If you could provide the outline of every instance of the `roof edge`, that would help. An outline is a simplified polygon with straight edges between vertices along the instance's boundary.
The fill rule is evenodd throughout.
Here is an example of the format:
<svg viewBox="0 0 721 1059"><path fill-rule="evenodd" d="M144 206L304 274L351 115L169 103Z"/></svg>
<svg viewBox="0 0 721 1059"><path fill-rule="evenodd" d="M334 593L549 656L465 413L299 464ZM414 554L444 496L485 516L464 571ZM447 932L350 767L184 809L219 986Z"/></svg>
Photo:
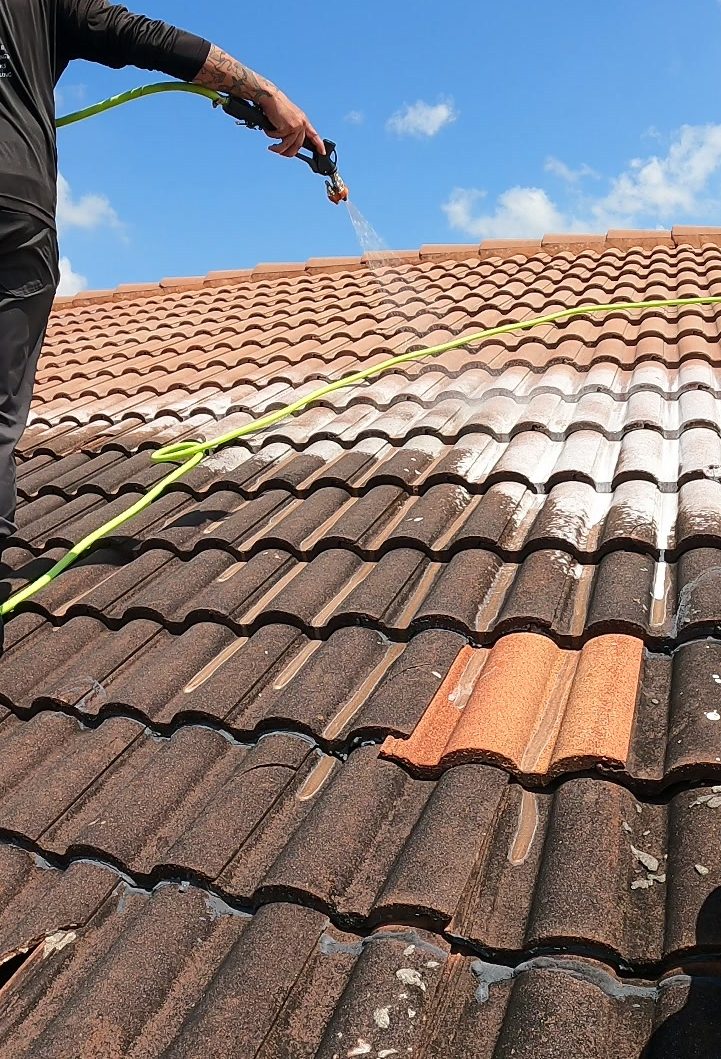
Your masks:
<svg viewBox="0 0 721 1059"><path fill-rule="evenodd" d="M168 278L155 283L124 284L109 290L83 291L73 296L59 296L54 299L53 310L148 298L164 294L309 275L364 271L386 264L390 267L423 263L477 259L482 261L501 260L517 257L530 258L540 254L552 256L562 253L602 252L608 249L620 250L688 247L697 248L710 245L721 248L721 227L689 226L676 226L669 230L610 229L606 234L552 233L538 239L489 239L477 244L426 244L415 250L399 250L367 253L361 256L316 258L296 263L260 263L253 268L212 272L204 276Z"/></svg>

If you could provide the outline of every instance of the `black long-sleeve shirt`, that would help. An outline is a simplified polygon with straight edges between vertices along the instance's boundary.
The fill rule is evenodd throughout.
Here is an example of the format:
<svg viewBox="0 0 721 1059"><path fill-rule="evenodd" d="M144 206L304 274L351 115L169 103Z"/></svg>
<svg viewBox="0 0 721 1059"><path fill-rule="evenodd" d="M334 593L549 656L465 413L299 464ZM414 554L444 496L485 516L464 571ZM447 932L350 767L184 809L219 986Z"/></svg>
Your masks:
<svg viewBox="0 0 721 1059"><path fill-rule="evenodd" d="M57 159L55 128L54 87L71 59L83 58L116 68L132 65L145 69L159 71L182 80L193 81L203 66L211 49L208 41L161 22L130 13L126 8L100 0L0 0L0 207L30 213L53 225L56 205Z"/></svg>

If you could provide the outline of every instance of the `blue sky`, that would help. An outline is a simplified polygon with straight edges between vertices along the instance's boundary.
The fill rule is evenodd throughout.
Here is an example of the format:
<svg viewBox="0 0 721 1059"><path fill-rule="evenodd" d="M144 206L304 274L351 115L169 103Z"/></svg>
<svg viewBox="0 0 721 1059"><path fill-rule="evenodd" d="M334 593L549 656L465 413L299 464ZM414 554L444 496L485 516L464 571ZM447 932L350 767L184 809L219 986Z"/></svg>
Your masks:
<svg viewBox="0 0 721 1059"><path fill-rule="evenodd" d="M307 111L322 135L338 141L341 170L359 207L392 248L569 230L601 231L616 226L666 227L676 223L721 224L721 2L717 0L607 0L602 4L523 0L502 4L470 0L356 0L336 5L314 0L248 6L225 0L139 0L130 7L200 33L274 80ZM360 252L345 210L326 203L322 181L299 163L270 156L264 136L238 128L200 99L170 96L143 101L59 133L62 185L60 220L65 289L98 288L272 262ZM75 62L59 84L58 110L63 113L162 76Z"/></svg>

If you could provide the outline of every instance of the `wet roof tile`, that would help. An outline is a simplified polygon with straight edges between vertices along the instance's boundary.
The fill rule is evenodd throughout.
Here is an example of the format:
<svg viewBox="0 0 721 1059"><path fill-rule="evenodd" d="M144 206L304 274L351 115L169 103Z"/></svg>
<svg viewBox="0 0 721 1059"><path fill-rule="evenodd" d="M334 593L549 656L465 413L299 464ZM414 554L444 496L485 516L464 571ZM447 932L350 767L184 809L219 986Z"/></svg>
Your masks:
<svg viewBox="0 0 721 1059"><path fill-rule="evenodd" d="M519 561L543 549L566 551L583 563L596 562L609 553L629 549L674 561L690 549L718 545L721 522L721 486L713 465L706 465L706 477L691 477L671 492L651 481L624 478L613 491L598 490L595 483L571 480L549 484L547 493L499 473L487 478L470 449L445 455L432 466L426 452L410 449L404 454L392 453L375 472L372 453L354 452L337 458L334 472L319 457L309 455L284 461L273 480L273 463L249 456L223 474L219 457L170 491L133 523L133 538L147 546L161 546L187 558L199 549L220 548L242 559L276 546L306 561L332 548L347 548L369 562L401 548L418 549L434 560L448 560L468 548L483 548L508 561ZM123 481L123 456L108 452L95 460L73 457L63 467L40 457L20 468L19 490L32 498L20 504L14 543L34 550L72 543L141 497L160 477L157 467L143 454L127 461L128 477ZM109 541L127 541L128 531L122 527Z"/></svg>
<svg viewBox="0 0 721 1059"><path fill-rule="evenodd" d="M229 510L220 503L207 511L200 522L159 510L170 523L163 535L140 550L129 538L83 559L24 607L57 621L85 615L97 617L115 627L137 618L152 620L178 633L203 620L217 622L244 636L272 622L289 623L321 639L336 629L360 624L400 642L427 628L453 629L476 645L491 645L502 635L532 629L551 635L559 646L578 648L588 637L618 631L664 650L690 638L714 634L719 620L718 588L721 571L718 548L692 547L673 561L621 546L583 562L563 548L540 547L511 560L471 541L451 554L429 554L420 542L401 539L378 556L333 538L307 555L286 539L274 542L255 534L256 545L244 553L221 539ZM7 552L8 580L16 588L41 575L62 555L63 535L47 535L56 547L32 551L20 546Z"/></svg>
<svg viewBox="0 0 721 1059"><path fill-rule="evenodd" d="M304 494L325 484L341 485L353 494L385 482L402 485L408 492L420 493L434 484L455 483L474 493L485 492L496 483L520 481L536 492L543 492L561 482L585 481L606 494L625 480L655 482L664 493L674 492L689 479L718 479L721 466L721 439L718 432L704 426L683 431L678 438L665 439L656 431L641 428L629 432L616 442L594 430L577 430L559 442L538 431L522 431L506 442L472 431L449 443L431 434L418 434L400 443L370 437L347 449L338 439L323 439L299 450L287 442L238 444L211 457L178 484L180 489L189 488L195 495L230 487L249 497L267 488L289 488ZM150 450L171 439L198 436L210 419L199 415L179 429L178 421L169 416L150 427L138 419L79 428L68 424L51 429L39 425L28 430L19 470L20 495L28 499L46 490L71 498L77 491L95 491L110 498L137 485L145 487L155 469L150 460ZM97 456L100 462L85 468L83 459ZM37 472L40 459L45 472L33 481L29 476ZM50 467L57 468L57 489L52 485ZM122 469L128 466L128 477L122 481ZM129 456L141 455L130 463Z"/></svg>

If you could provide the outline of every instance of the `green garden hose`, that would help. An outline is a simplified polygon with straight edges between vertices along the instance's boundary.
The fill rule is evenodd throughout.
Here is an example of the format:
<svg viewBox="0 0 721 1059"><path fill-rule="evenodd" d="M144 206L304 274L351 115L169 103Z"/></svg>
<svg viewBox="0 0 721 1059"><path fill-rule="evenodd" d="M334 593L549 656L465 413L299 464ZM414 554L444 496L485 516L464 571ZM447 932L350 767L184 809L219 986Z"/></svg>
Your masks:
<svg viewBox="0 0 721 1059"><path fill-rule="evenodd" d="M219 105L227 98L219 93L199 85L182 82L175 82L171 81L148 85L133 89L61 118L56 121L56 128L60 129L101 114L138 99L171 92L183 92L202 96L212 101L214 105Z"/></svg>
<svg viewBox="0 0 721 1059"><path fill-rule="evenodd" d="M237 429L206 442L186 441L165 446L150 456L153 461L180 463L177 467L125 511L80 541L47 572L8 599L0 608L0 615L6 617L42 590L104 538L133 519L158 499L175 483L200 464L209 453L266 429L334 393L381 375L402 365L518 331L523 331L584 315L721 304L721 296L700 297L615 303L602 305L590 304L562 310L545 316L504 324L438 345L400 355L321 387L306 396ZM60 119L56 124L60 128L81 121L142 97L173 91L182 91L207 97L216 105L222 104L225 97L201 86L182 83L168 82L135 89Z"/></svg>

